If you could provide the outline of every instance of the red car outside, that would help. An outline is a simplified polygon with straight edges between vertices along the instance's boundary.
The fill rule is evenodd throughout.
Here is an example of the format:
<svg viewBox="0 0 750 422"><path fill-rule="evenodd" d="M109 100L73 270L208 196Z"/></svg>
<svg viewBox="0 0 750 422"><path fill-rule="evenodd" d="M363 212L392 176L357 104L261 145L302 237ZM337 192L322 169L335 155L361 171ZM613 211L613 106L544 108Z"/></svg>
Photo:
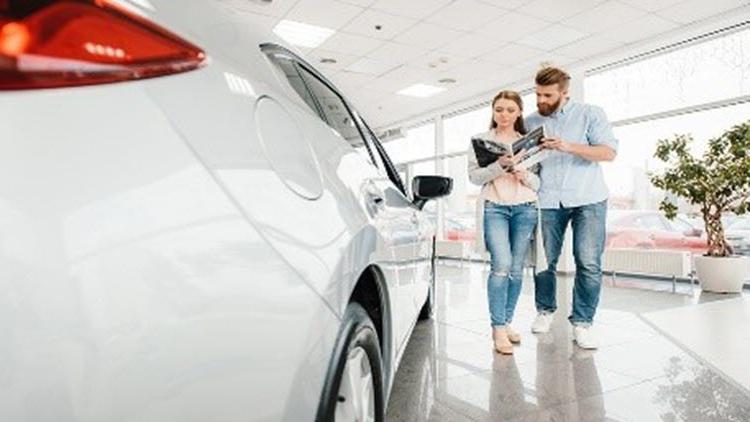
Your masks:
<svg viewBox="0 0 750 422"><path fill-rule="evenodd" d="M706 238L701 229L696 229L688 223L678 218L670 221L660 211L633 211L612 210L608 212L606 248L634 248L690 251L696 254L702 254L706 252L707 248Z"/></svg>

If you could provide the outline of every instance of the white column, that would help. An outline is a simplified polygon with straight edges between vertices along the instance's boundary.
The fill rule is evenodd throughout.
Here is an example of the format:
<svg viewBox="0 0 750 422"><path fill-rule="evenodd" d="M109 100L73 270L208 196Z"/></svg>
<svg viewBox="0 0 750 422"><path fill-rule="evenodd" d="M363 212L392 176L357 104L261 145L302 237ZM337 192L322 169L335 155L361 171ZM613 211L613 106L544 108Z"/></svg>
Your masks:
<svg viewBox="0 0 750 422"><path fill-rule="evenodd" d="M443 121L442 115L436 115L434 118L434 127L435 135L434 137L435 153L438 156L444 155L445 147ZM439 199L437 205L437 240L444 240L444 213L445 215L444 206L444 199ZM442 159L435 162L435 167L437 175L445 176L445 166Z"/></svg>

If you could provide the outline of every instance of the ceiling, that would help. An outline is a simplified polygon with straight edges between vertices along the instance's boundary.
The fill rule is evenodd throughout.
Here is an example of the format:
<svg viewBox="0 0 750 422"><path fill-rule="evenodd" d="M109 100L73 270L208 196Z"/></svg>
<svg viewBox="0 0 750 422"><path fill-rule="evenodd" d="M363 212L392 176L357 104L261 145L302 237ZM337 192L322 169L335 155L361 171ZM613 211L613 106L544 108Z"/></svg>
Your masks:
<svg viewBox="0 0 750 422"><path fill-rule="evenodd" d="M731 14L740 7L746 15L748 0L390 0L274 0L268 4L257 0L220 0L270 32L282 18L329 28L337 31L316 49L297 47L309 61L336 84L374 127L382 128L447 107L459 101L505 88L531 84L535 71L543 61L566 67L584 63L596 57L654 39L683 27L720 15ZM445 87L445 91L427 98L417 98L400 95L395 92L417 83ZM335 63L320 63L323 58L335 59ZM440 79L454 79L455 83L440 83Z"/></svg>

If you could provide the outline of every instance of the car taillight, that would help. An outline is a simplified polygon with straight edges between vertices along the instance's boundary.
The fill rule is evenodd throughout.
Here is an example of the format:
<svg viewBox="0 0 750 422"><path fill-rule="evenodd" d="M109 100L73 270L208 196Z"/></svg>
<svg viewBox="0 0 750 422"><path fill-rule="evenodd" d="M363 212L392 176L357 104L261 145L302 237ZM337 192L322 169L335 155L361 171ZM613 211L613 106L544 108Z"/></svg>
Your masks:
<svg viewBox="0 0 750 422"><path fill-rule="evenodd" d="M196 69L204 63L205 55L199 48L141 17L129 12L107 0L78 1L74 0L0 0L0 90L12 90L62 87L108 83L161 76Z"/></svg>

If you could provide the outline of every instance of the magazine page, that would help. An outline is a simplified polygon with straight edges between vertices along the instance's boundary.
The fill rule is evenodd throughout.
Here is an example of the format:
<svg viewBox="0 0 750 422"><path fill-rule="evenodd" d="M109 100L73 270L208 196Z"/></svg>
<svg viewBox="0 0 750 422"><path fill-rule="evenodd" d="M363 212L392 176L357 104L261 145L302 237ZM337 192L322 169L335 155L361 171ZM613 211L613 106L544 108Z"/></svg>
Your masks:
<svg viewBox="0 0 750 422"><path fill-rule="evenodd" d="M543 125L529 132L523 137L513 143L513 148L514 154L518 154L525 150L524 156L515 164L514 168L527 169L549 157L552 151L542 148L543 141L546 137Z"/></svg>
<svg viewBox="0 0 750 422"><path fill-rule="evenodd" d="M491 140L481 138L481 137L476 136L471 139L473 149L480 167L485 167L497 161L502 156L509 155L511 150L507 147Z"/></svg>

